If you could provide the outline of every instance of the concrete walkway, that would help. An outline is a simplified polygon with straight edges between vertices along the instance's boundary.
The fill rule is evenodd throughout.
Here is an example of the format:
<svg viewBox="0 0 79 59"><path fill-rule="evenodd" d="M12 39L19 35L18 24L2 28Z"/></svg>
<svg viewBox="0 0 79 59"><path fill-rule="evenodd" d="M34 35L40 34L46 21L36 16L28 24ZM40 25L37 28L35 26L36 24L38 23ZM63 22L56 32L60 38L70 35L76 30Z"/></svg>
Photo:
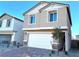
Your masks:
<svg viewBox="0 0 79 59"><path fill-rule="evenodd" d="M41 49L29 47L28 48L26 47L20 47L22 48L17 48L9 50L5 52L0 53L0 56L3 57L51 57L49 55L51 52L51 50ZM70 50L68 54L70 55L66 55L62 52L58 53L60 54L58 56L57 52L52 54L52 57L79 57L79 51L77 50Z"/></svg>

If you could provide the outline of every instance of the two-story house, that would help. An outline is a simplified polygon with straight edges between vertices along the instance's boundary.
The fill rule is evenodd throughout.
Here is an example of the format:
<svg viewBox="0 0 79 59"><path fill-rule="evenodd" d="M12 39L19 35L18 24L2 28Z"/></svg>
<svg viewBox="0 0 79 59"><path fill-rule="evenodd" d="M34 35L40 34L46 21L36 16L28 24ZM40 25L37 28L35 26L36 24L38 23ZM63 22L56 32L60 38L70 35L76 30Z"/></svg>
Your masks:
<svg viewBox="0 0 79 59"><path fill-rule="evenodd" d="M56 44L58 43L53 41L54 40L52 36L52 32L53 33L56 31L53 29L58 28L60 28L62 32L63 37L62 35L62 42L61 42L64 46L65 44L65 49L67 52L70 48L71 44L71 27L72 25L70 13L70 9L68 4L65 4L53 2L40 2L33 7L27 11L23 14L24 16L24 24L23 28L24 32L24 42L27 43L28 48L29 47L41 48L46 49L50 49L54 48L52 46L52 44ZM51 43L52 40L53 42Z"/></svg>
<svg viewBox="0 0 79 59"><path fill-rule="evenodd" d="M7 42L13 43L15 40L17 44L18 43L22 44L23 37L23 33L22 29L23 25L23 20L21 20L15 17L5 13L1 15L0 18L0 43L1 43L5 41L9 41Z"/></svg>

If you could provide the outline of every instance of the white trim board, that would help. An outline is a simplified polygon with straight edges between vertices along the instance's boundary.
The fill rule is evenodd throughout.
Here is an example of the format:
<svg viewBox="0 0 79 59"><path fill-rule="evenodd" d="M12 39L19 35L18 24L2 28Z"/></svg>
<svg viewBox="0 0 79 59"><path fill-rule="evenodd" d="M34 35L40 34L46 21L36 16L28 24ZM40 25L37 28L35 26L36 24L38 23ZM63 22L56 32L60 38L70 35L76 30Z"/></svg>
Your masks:
<svg viewBox="0 0 79 59"><path fill-rule="evenodd" d="M23 28L23 30L34 30L45 29L54 29L58 27L40 27L38 28ZM68 29L68 27L66 26L61 26L60 29Z"/></svg>

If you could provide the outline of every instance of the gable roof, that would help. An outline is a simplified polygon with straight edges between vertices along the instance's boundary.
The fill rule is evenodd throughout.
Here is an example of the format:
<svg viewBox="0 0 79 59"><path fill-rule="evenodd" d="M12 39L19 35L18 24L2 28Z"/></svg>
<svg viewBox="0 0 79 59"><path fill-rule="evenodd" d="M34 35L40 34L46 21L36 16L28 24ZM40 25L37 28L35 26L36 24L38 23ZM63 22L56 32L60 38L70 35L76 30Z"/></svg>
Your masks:
<svg viewBox="0 0 79 59"><path fill-rule="evenodd" d="M69 6L69 4L67 4L56 2L49 2L51 3L63 5Z"/></svg>
<svg viewBox="0 0 79 59"><path fill-rule="evenodd" d="M43 9L48 6L52 4L52 3L55 4L64 5L68 6L68 4L66 4L55 2L49 2L45 1L41 1L34 6L28 10L23 13L23 15L24 15L32 10L38 6L42 3L47 3L49 4L44 7L40 9Z"/></svg>
<svg viewBox="0 0 79 59"><path fill-rule="evenodd" d="M51 5L55 5L56 4L66 6L67 6L68 8L69 4L65 4L56 2L48 2L50 3L39 10L40 11L41 11L46 8L50 6Z"/></svg>
<svg viewBox="0 0 79 59"><path fill-rule="evenodd" d="M50 2L42 1L40 2L39 2L31 8L23 13L23 15L24 15L29 12L33 9L40 5L42 3L48 3Z"/></svg>
<svg viewBox="0 0 79 59"><path fill-rule="evenodd" d="M22 20L17 18L6 13L5 13L1 15L0 18L1 18L6 15L7 15L15 19L16 20L23 22L25 21Z"/></svg>

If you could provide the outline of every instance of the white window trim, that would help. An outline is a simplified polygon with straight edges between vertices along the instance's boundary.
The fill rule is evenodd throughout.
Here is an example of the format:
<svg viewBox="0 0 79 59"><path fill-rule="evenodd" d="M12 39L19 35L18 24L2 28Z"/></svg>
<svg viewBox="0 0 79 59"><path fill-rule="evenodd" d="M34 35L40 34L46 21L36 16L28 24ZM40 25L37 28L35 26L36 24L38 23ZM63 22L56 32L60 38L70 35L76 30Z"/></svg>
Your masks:
<svg viewBox="0 0 79 59"><path fill-rule="evenodd" d="M1 27L0 28L2 27L3 21L1 20L0 19L1 23Z"/></svg>
<svg viewBox="0 0 79 59"><path fill-rule="evenodd" d="M35 14L33 14L35 17L35 22L33 23L30 22L32 20L30 19L29 24L31 25L36 24L36 18Z"/></svg>
<svg viewBox="0 0 79 59"><path fill-rule="evenodd" d="M36 30L41 29L39 30L44 29L54 29L58 27L37 27L35 28L23 28L23 30ZM60 29L68 29L68 27L66 26L61 26Z"/></svg>
<svg viewBox="0 0 79 59"><path fill-rule="evenodd" d="M48 18L47 22L50 23L58 22L58 9L56 9L57 15L57 20L55 21L50 21L50 17L49 13L47 14ZM51 9L51 11L52 11L52 10Z"/></svg>
<svg viewBox="0 0 79 59"><path fill-rule="evenodd" d="M11 21L9 18L6 23L6 26L7 28L11 26ZM10 20L10 23L8 27L8 21Z"/></svg>

